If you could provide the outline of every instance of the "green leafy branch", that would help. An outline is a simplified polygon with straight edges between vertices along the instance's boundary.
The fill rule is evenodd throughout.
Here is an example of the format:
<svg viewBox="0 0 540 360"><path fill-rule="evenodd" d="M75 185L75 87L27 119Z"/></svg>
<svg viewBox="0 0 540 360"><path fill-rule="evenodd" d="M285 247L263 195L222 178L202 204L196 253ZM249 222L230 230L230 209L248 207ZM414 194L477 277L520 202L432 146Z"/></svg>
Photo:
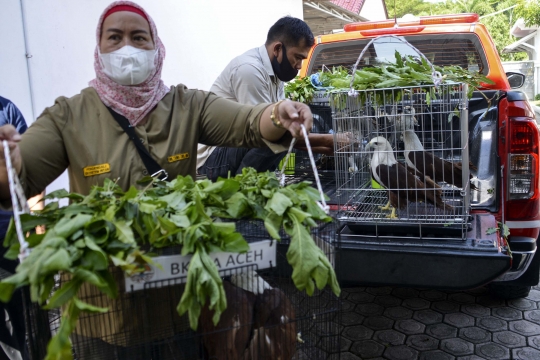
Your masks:
<svg viewBox="0 0 540 360"><path fill-rule="evenodd" d="M110 298L118 297L118 288L111 272L114 266L120 267L128 276L145 270L143 264L152 264L152 258L141 249L143 245L151 250L180 245L182 255L191 255L184 292L177 307L178 314L188 313L191 327L196 330L201 309L208 300L215 325L228 305L218 270L208 254L214 251L244 253L250 248L241 234L236 231L235 223L223 219L261 219L272 238L280 240L280 229L284 228L291 238L287 258L293 269L292 279L299 290L305 290L311 296L316 288L322 289L328 284L337 296L341 292L334 271L325 255L316 245L310 235L311 228L331 220L317 204L319 193L306 182L282 187L273 173L257 173L252 169L245 169L242 174L230 179L220 179L214 183L207 180L194 181L191 177L179 177L169 182L156 182L142 190L132 187L124 192L112 181L106 180L102 187L94 187L86 197L61 190L48 194L47 199L54 200L34 216L26 214L21 217L23 231L30 232L37 226L46 226L46 234L30 234L27 239L31 252L27 259L18 266L14 275L0 282L0 301L9 301L15 289L24 286L29 286L31 299L49 309L62 308L63 314L60 329L48 345L48 359L71 359L69 335L75 327L81 312L102 313L108 310L82 302L76 295L83 286L93 286ZM15 259L20 251L17 236L12 221L3 245L9 248L6 257ZM60 208L57 200L69 197L71 204ZM59 274L62 279L62 286L55 289L55 278Z"/></svg>

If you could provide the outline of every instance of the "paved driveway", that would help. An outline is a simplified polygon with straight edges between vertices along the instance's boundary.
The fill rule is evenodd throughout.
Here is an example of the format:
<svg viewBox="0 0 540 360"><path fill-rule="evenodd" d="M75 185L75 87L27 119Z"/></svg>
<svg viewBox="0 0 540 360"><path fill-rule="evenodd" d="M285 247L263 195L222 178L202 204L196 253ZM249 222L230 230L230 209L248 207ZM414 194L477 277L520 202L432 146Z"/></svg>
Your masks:
<svg viewBox="0 0 540 360"><path fill-rule="evenodd" d="M540 359L540 287L535 287L527 298L508 301L496 299L490 296L486 288L460 292L385 287L371 288L345 288L343 292L342 339L341 360L364 359L401 359L405 360L422 359L465 359L469 360L482 359Z"/></svg>

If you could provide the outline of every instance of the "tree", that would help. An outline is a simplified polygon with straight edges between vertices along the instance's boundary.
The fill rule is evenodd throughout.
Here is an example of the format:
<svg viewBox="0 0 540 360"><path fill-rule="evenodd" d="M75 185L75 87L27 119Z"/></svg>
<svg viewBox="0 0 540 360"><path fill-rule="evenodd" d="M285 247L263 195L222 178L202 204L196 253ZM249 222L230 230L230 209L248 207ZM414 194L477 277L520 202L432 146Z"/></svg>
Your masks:
<svg viewBox="0 0 540 360"><path fill-rule="evenodd" d="M395 13L398 18L407 14L411 14L416 16L429 15L439 15L457 13L476 13L480 15L488 15L498 11L506 9L515 4L514 0L447 0L443 2L435 3L430 3L423 0L385 0L389 15L394 18L394 3L395 5ZM520 17L526 17L523 15L516 16L518 11L514 14L512 9L500 13L481 20L486 26L492 37L502 60L506 61L527 59L527 55L523 52L519 53L505 54L501 52L506 46L518 40L510 34L510 29L516 19ZM523 12L533 24L540 24L540 0L518 0L518 5L517 10L520 6L524 9Z"/></svg>
<svg viewBox="0 0 540 360"><path fill-rule="evenodd" d="M523 18L527 26L540 25L540 0L528 0L530 1L522 0L517 0L517 6L515 9L516 18Z"/></svg>
<svg viewBox="0 0 540 360"><path fill-rule="evenodd" d="M385 0L386 7L390 18L394 18L394 16L400 18L407 14L420 15L425 13L429 14L430 3L424 2L424 0Z"/></svg>

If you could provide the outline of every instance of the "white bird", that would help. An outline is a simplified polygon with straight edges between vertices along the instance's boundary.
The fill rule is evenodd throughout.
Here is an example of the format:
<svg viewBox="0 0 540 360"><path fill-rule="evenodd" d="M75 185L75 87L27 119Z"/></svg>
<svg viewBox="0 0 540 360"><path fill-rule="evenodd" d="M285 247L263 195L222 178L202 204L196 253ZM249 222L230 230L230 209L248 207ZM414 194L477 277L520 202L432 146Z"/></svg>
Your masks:
<svg viewBox="0 0 540 360"><path fill-rule="evenodd" d="M415 126L418 126L418 122L415 116L415 110L413 106L407 105L403 107L401 112L398 111L397 106L392 106L392 115L390 119L394 126L394 132L390 140L390 144L394 144L396 139L395 134L400 133L400 140L403 140L403 131L408 130L413 130Z"/></svg>
<svg viewBox="0 0 540 360"><path fill-rule="evenodd" d="M371 162L372 175L377 182L388 190L389 202L381 210L389 210L391 204L393 208L389 218L397 218L395 213L397 208L402 209L406 207L409 202L427 202L432 204L439 208L452 211L453 207L444 203L442 199L442 191L436 188L428 189L423 181L395 159L391 145L384 137L379 136L372 139L368 145L375 150Z"/></svg>
<svg viewBox="0 0 540 360"><path fill-rule="evenodd" d="M445 182L459 188L463 188L462 169L462 162L455 163L444 160L429 152L424 150L423 146L415 132L411 130L407 130L403 132L404 148L404 156L406 161L409 166L425 176L432 178L435 182ZM472 190L479 190L474 184L470 184ZM472 180L472 174L468 177Z"/></svg>

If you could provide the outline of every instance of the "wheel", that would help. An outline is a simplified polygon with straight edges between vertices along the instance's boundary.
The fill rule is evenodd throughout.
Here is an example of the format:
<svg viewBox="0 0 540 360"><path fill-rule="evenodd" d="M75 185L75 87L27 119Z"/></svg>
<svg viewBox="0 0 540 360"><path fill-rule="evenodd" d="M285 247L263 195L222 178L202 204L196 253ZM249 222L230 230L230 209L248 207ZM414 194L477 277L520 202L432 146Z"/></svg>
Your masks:
<svg viewBox="0 0 540 360"><path fill-rule="evenodd" d="M503 284L495 283L490 283L489 288L491 295L498 298L507 300L521 298L528 296L532 286Z"/></svg>

